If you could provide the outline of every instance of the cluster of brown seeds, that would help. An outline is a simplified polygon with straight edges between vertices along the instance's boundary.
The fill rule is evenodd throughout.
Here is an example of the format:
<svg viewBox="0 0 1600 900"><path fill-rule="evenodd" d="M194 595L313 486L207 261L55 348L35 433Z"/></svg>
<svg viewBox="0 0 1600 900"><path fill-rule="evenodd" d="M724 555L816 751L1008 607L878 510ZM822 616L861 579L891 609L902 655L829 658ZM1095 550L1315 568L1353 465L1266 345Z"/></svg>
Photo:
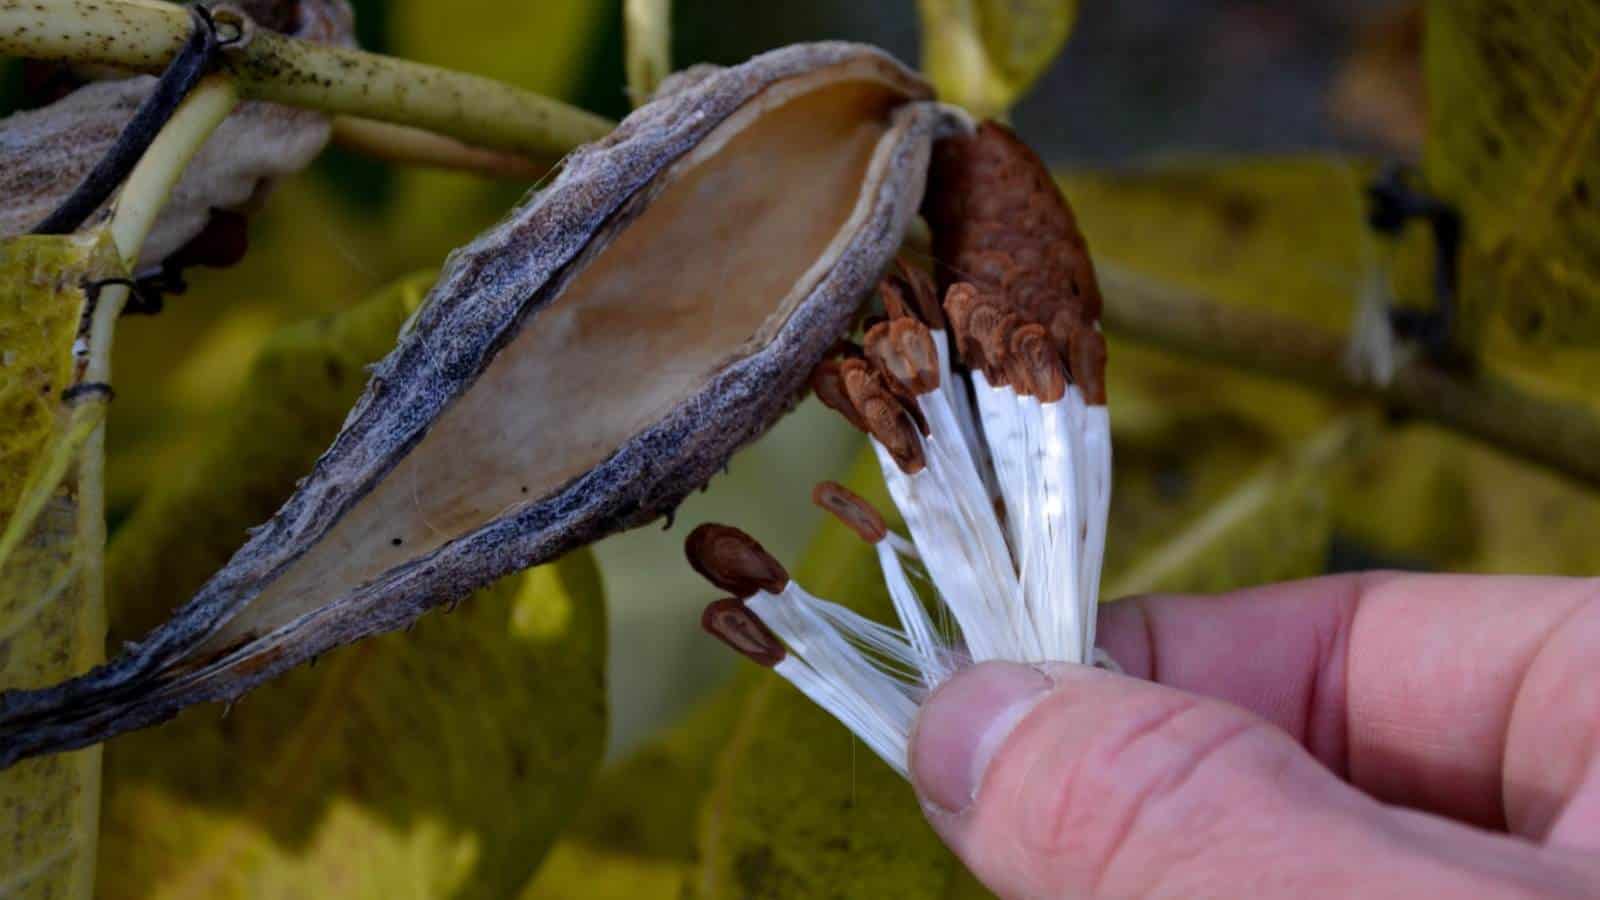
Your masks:
<svg viewBox="0 0 1600 900"><path fill-rule="evenodd" d="M791 582L785 567L755 539L736 527L707 522L694 529L685 540L685 555L695 571L717 588L733 595L709 604L702 616L702 628L761 665L773 667L788 655L782 641L744 603L759 591L780 595ZM815 486L812 497L814 503L840 520L870 544L886 539L889 531L881 514L860 496L834 481L824 481Z"/></svg>
<svg viewBox="0 0 1600 900"><path fill-rule="evenodd" d="M845 341L812 372L810 385L821 401L879 441L905 473L915 473L925 467L921 438L929 432L915 398L940 387L941 373L934 330L949 334L956 363L982 373L990 386L1005 386L1046 403L1060 401L1070 383L1079 386L1088 405L1104 405L1105 343L1098 326L1101 299L1087 249L1072 212L1038 157L1003 126L986 122L971 136L946 140L937 147L924 212L933 228L939 280L902 260L878 286L886 316L868 322L861 345Z"/></svg>
<svg viewBox="0 0 1600 900"><path fill-rule="evenodd" d="M927 324L912 310L938 311L931 279L900 262L895 273L885 278L881 286L891 310L899 315L869 323L861 346L849 341L840 341L832 355L817 366L810 376L810 386L823 403L841 413L850 422L879 441L906 472L919 471L924 465L922 440L929 430L915 397L939 386L940 368L936 346Z"/></svg>
<svg viewBox="0 0 1600 900"><path fill-rule="evenodd" d="M702 627L754 661L769 667L781 662L786 652L782 643L762 621L745 607L744 599L760 591L781 593L790 580L787 570L753 538L741 530L730 526L708 523L693 530L685 541L685 555L694 570L716 587L733 595L709 604L702 616Z"/></svg>
<svg viewBox="0 0 1600 900"><path fill-rule="evenodd" d="M1005 126L986 121L972 135L945 140L935 146L923 212L933 232L941 289L965 280L987 293L998 294L1023 321L1044 325L1059 347L1075 347L1074 332L1099 322L1101 298L1086 244L1072 212L1041 159Z"/></svg>

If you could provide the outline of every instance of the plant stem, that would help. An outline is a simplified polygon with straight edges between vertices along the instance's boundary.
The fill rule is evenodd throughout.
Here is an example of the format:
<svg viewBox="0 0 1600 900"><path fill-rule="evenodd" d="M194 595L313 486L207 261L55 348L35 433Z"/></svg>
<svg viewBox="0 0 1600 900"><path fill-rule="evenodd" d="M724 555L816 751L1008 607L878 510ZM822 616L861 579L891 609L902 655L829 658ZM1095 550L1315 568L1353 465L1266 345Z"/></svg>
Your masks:
<svg viewBox="0 0 1600 900"><path fill-rule="evenodd" d="M238 90L230 76L215 75L205 78L184 101L133 170L116 201L108 228L125 265L132 266L137 260L144 241L171 192L194 155L239 102ZM104 631L103 550L105 538L103 470L105 451L105 428L103 420L86 440L79 464L79 545L96 549L85 572L92 608L103 611L99 630ZM89 354L83 382L110 384L112 340L116 322L130 294L126 285L107 285L94 309L89 332Z"/></svg>
<svg viewBox="0 0 1600 900"><path fill-rule="evenodd" d="M1600 487L1600 416L1588 405L1535 395L1491 372L1451 372L1421 358L1399 367L1388 385L1361 384L1345 368L1346 338L1268 311L1232 305L1137 275L1111 264L1097 266L1105 296L1103 318L1108 330L1187 354L1368 399L1478 438L1497 447Z"/></svg>
<svg viewBox="0 0 1600 900"><path fill-rule="evenodd" d="M555 161L577 145L599 139L613 127L608 120L539 95L490 79L380 55L293 39L254 27L244 45L228 51L222 68L236 78L243 97L424 128L474 145L522 154L539 161ZM106 65L153 72L161 70L188 37L191 19L181 6L147 0L0 0L0 54ZM217 10L218 23L237 22L226 10Z"/></svg>
<svg viewBox="0 0 1600 900"><path fill-rule="evenodd" d="M116 201L108 228L125 264L132 267L159 212L193 156L238 103L238 90L229 76L210 75L184 101L133 170ZM91 608L100 611L99 632L104 633L103 549L105 544L104 489L105 424L101 421L86 440L79 464L79 547L94 548L86 561L84 574ZM89 355L82 382L110 384L112 339L116 322L130 293L126 285L107 285L94 308L89 333Z"/></svg>
<svg viewBox="0 0 1600 900"><path fill-rule="evenodd" d="M672 71L670 54L671 0L624 0L624 19L628 92L633 103L636 107L648 101L662 80Z"/></svg>
<svg viewBox="0 0 1600 900"><path fill-rule="evenodd" d="M469 172L495 178L532 182L541 177L550 167L535 162L522 155L472 146L455 139L421 129L351 116L336 116L333 120L333 141L341 147L366 156L402 165L423 166Z"/></svg>
<svg viewBox="0 0 1600 900"><path fill-rule="evenodd" d="M116 201L110 224L110 230L119 252L130 267L136 262L143 244L173 188L196 153L239 102L239 92L233 78L225 75L212 75L203 80L183 102L131 172Z"/></svg>

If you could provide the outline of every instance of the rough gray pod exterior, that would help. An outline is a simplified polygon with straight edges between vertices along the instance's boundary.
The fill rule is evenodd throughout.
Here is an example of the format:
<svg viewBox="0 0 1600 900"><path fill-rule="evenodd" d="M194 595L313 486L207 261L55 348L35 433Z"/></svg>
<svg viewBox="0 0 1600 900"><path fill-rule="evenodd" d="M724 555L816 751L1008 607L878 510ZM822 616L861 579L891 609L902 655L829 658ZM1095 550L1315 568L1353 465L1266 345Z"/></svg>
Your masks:
<svg viewBox="0 0 1600 900"><path fill-rule="evenodd" d="M741 65L697 76L635 112L604 140L576 151L553 182L447 261L443 274L395 349L373 369L369 384L335 440L291 498L173 618L119 658L78 678L51 688L0 695L0 768L30 755L74 748L169 718L191 703L234 699L256 685L331 648L406 625L431 607L452 602L499 578L669 512L793 405L809 371L839 336L896 252L921 200L931 143L962 124L945 108L930 102L919 78L876 49L837 42L781 48ZM900 130L862 232L766 344L721 369L682 403L571 482L323 604L300 618L207 660L194 658L200 645L333 527L343 514L382 480L522 328L539 328L539 312L650 203L660 175L742 105L776 82L840 63L864 60L910 92L910 100L894 112Z"/></svg>

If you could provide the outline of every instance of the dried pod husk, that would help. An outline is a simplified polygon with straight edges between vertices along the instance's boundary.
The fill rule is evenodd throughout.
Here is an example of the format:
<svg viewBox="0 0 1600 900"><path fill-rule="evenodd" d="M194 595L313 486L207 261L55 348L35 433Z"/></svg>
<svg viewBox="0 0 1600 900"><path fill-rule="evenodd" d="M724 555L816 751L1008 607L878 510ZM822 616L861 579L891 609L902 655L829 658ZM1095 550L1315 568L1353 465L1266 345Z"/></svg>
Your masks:
<svg viewBox="0 0 1600 900"><path fill-rule="evenodd" d="M332 647L400 626L505 574L669 512L792 404L808 373L840 336L890 262L919 206L932 142L962 125L911 72L872 47L828 43L788 47L684 83L629 116L608 138L574 153L559 176L501 223L455 254L392 353L379 364L337 438L293 496L173 618L113 663L53 689L0 695L0 765L31 754L75 747L166 718L193 702L235 698L253 685Z"/></svg>
<svg viewBox="0 0 1600 900"><path fill-rule="evenodd" d="M89 82L50 104L0 119L0 239L27 233L60 205L111 147L156 83L155 75L136 76ZM205 232L214 210L240 210L249 208L276 178L302 170L324 149L332 133L328 117L318 112L257 101L243 102L212 135L184 172L140 251L141 268L166 260ZM237 5L259 27L269 27L312 42L354 45L354 17L346 0L251 0ZM88 219L91 225L107 217L109 204Z"/></svg>

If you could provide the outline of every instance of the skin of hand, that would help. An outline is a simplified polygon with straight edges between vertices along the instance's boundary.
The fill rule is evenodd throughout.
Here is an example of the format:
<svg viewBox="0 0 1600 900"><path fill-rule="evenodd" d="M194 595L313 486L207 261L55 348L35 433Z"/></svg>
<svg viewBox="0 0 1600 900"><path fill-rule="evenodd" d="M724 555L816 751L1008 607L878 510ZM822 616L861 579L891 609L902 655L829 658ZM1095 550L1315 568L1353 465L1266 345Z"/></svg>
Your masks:
<svg viewBox="0 0 1600 900"><path fill-rule="evenodd" d="M981 881L1003 898L1223 897L1600 898L1600 580L1365 573L1268 586L1219 597L1139 597L1107 606L1101 614L1100 643L1128 674L1061 664L982 663L952 678L932 695L921 712L911 748L911 773L928 820Z"/></svg>

